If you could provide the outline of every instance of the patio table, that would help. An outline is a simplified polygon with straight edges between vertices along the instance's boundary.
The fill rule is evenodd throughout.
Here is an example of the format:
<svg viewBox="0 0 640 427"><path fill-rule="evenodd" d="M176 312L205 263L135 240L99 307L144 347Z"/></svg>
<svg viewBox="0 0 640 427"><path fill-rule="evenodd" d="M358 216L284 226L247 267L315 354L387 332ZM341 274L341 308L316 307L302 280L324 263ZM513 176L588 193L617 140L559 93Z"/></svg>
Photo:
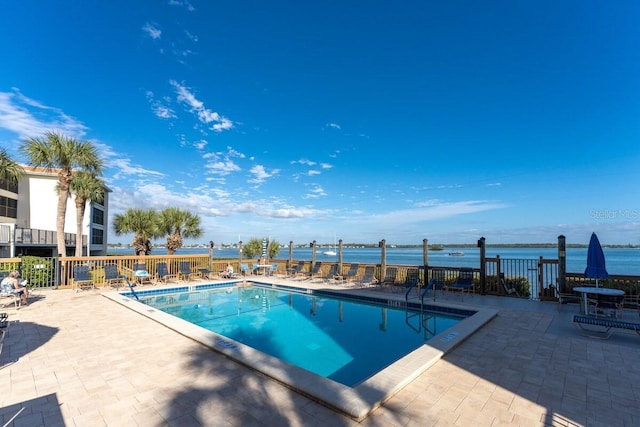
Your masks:
<svg viewBox="0 0 640 427"><path fill-rule="evenodd" d="M582 294L581 314L587 314L587 303L589 294L609 296L624 296L625 292L623 290L607 288L595 287L576 287L572 290Z"/></svg>
<svg viewBox="0 0 640 427"><path fill-rule="evenodd" d="M271 264L261 264L257 265L257 267L262 270L262 275L266 276L268 275L268 271L271 267Z"/></svg>

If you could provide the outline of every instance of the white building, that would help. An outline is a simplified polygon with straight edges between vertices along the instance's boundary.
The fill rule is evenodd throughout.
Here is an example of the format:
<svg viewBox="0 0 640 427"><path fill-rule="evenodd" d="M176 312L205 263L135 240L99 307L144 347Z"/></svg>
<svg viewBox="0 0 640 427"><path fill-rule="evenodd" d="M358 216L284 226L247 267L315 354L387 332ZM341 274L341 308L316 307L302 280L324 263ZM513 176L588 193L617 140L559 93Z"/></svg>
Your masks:
<svg viewBox="0 0 640 427"><path fill-rule="evenodd" d="M25 174L17 185L0 180L0 258L8 258L25 255L49 257L57 255L56 223L58 196L56 189L58 179L56 171L48 172L42 169L23 166ZM72 194L68 200L64 230L68 256L75 255L76 240L80 241L83 248L83 255L107 255L107 235L108 201L109 189L105 188L105 195L103 203L89 202L83 219L83 234L81 239L76 239L76 215L75 198Z"/></svg>

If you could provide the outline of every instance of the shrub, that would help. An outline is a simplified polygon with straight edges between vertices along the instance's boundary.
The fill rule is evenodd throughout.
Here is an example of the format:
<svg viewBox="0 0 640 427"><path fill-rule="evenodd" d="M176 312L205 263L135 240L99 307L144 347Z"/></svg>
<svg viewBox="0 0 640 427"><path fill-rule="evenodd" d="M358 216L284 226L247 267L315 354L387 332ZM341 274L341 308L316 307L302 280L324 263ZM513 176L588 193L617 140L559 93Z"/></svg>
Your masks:
<svg viewBox="0 0 640 427"><path fill-rule="evenodd" d="M52 259L33 256L23 256L21 266L21 276L28 281L29 286L40 287L46 287L51 286L54 282L54 272L55 274L54 262Z"/></svg>

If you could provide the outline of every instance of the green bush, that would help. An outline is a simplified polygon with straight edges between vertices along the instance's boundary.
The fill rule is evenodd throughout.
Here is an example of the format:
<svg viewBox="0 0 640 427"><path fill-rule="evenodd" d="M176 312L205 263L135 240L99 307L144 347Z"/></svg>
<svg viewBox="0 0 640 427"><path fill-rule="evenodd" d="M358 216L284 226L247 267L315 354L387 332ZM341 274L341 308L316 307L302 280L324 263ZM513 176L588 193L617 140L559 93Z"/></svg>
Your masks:
<svg viewBox="0 0 640 427"><path fill-rule="evenodd" d="M521 297L530 298L531 296L531 289L530 284L528 279L524 277L518 277L511 280L514 287L518 292Z"/></svg>
<svg viewBox="0 0 640 427"><path fill-rule="evenodd" d="M52 259L33 256L23 256L21 266L21 276L28 281L29 286L40 287L47 287L54 284L54 275L55 271Z"/></svg>

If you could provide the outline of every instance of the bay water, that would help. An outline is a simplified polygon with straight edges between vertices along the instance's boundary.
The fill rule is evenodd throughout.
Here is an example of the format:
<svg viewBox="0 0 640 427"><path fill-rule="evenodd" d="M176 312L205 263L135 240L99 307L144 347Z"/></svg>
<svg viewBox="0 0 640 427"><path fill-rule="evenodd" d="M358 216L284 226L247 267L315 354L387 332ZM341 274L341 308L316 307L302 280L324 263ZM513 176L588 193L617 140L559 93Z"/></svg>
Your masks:
<svg viewBox="0 0 640 427"><path fill-rule="evenodd" d="M429 265L433 267L469 267L478 268L480 259L479 248L473 247L452 247L439 251L429 250ZM608 273L618 275L640 275L640 248L610 248L604 247L604 251ZM504 259L538 259L542 257L548 259L558 259L557 248L489 247L485 249L487 257L494 257L498 255ZM423 260L422 248L401 248L387 247L386 252L386 263L401 265L423 265ZM343 263L358 262L364 264L381 264L381 248L355 248L349 247L343 249ZM567 272L583 274L586 267L587 247L583 248L567 248ZM230 248L216 249L213 253L214 259L229 259L238 258L238 249ZM312 248L293 248L293 259L310 261L312 257ZM209 248L181 248L175 254L209 254ZM316 249L316 260L326 262L338 262L338 256L330 256L323 254L324 249ZM108 253L126 255L133 254L133 249L109 248ZM283 247L275 259L280 260L286 260L289 256L289 249ZM166 254L166 248L153 248L152 255L159 255ZM448 255L452 252L463 252L462 256Z"/></svg>

